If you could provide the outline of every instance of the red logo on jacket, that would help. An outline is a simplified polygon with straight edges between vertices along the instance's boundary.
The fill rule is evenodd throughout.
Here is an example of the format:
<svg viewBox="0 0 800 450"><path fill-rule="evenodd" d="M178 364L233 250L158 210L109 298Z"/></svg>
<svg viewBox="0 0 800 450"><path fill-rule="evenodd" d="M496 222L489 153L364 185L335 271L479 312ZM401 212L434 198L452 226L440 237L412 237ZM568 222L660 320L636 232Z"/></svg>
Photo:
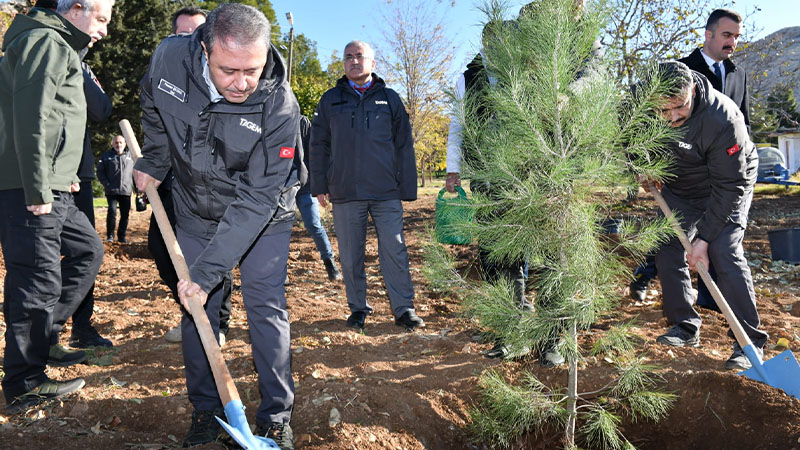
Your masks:
<svg viewBox="0 0 800 450"><path fill-rule="evenodd" d="M727 150L728 155L731 156L738 152L740 150L740 146L737 144L736 144L728 149Z"/></svg>
<svg viewBox="0 0 800 450"><path fill-rule="evenodd" d="M283 158L290 159L294 157L295 149L296 148L290 147L281 147L280 152L280 157Z"/></svg>

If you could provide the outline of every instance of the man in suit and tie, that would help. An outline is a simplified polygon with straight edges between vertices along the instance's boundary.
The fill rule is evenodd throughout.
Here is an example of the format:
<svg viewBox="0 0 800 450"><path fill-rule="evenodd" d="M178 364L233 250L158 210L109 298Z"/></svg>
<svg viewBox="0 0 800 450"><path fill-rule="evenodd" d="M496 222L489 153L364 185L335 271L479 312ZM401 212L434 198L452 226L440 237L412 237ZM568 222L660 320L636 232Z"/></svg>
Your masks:
<svg viewBox="0 0 800 450"><path fill-rule="evenodd" d="M733 100L743 114L748 133L750 128L749 111L749 97L747 87L746 71L735 64L729 59L736 49L742 30L742 16L733 10L727 9L716 9L709 16L705 30L705 41L703 47L696 49L688 56L679 60L685 64L691 69L704 75L711 83L714 88Z"/></svg>

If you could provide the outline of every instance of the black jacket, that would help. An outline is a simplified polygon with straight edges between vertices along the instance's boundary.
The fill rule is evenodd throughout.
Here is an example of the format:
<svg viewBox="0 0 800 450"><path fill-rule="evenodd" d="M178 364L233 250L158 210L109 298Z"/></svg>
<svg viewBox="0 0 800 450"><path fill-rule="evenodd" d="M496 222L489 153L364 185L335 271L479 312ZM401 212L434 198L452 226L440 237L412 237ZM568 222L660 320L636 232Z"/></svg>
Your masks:
<svg viewBox="0 0 800 450"><path fill-rule="evenodd" d="M743 114L745 123L749 132L750 128L749 109L749 98L747 84L746 71L742 68L738 67L729 59L725 59L723 63L725 68L725 89L724 94L731 98ZM722 92L722 81L709 68L699 48L696 49L688 56L679 60L685 64L691 69L704 75L715 89Z"/></svg>
<svg viewBox="0 0 800 450"><path fill-rule="evenodd" d="M693 72L695 79L695 91L694 104L691 116L680 129L684 134L682 138L670 145L674 155L671 173L675 176L665 184L677 196L688 199L707 199L707 209L697 225L699 237L708 242L713 241L729 220L746 228L748 197L752 194L757 174L758 161L756 147L749 139L743 115L731 99L712 88L711 83L699 73Z"/></svg>
<svg viewBox="0 0 800 450"><path fill-rule="evenodd" d="M294 200L303 169L302 149L298 148L299 108L287 82L285 64L276 48L271 44L258 88L243 103L235 104L222 100L213 104L203 74L201 31L189 35L170 36L163 41L152 55L149 68L142 82L143 155L135 167L161 181L172 167L175 177L172 188L177 226L183 231L210 241L190 269L191 278L207 292L221 282L223 276L235 266L261 233L289 232L294 218Z"/></svg>
<svg viewBox="0 0 800 450"><path fill-rule="evenodd" d="M411 125L405 108L398 94L387 87L382 79L373 74L373 84L361 97L353 90L345 76L339 79L336 86L322 96L313 117L310 153L311 195L329 194L333 204L361 200L415 200L417 196L417 172Z"/></svg>
<svg viewBox="0 0 800 450"><path fill-rule="evenodd" d="M89 120L96 123L104 121L108 119L112 112L112 104L109 98L103 90L88 64L84 62L81 65L83 70L84 82L83 87L87 105L87 114ZM92 181L95 177L95 171L94 156L91 145L91 140L88 126L87 125L83 146L83 153L78 170L77 174L81 181Z"/></svg>
<svg viewBox="0 0 800 450"><path fill-rule="evenodd" d="M97 168L97 176L103 187L107 196L114 195L131 195L133 190L133 182L132 175L134 163L130 151L126 149L123 153L118 155L115 149L112 148L101 155L98 161Z"/></svg>

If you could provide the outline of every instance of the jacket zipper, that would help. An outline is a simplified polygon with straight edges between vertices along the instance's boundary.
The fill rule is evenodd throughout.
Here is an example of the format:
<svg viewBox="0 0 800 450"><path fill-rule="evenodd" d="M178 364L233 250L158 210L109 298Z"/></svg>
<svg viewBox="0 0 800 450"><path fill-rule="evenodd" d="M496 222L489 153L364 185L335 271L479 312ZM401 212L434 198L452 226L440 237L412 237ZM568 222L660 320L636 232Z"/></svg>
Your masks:
<svg viewBox="0 0 800 450"><path fill-rule="evenodd" d="M183 148L185 153L189 155L191 148L190 144L192 135L192 130L191 125L187 126L187 133L183 144Z"/></svg>
<svg viewBox="0 0 800 450"><path fill-rule="evenodd" d="M51 171L55 172L56 164L58 158L62 152L65 142L65 136L66 120L63 120L60 135L58 140L56 144L56 148L52 161Z"/></svg>

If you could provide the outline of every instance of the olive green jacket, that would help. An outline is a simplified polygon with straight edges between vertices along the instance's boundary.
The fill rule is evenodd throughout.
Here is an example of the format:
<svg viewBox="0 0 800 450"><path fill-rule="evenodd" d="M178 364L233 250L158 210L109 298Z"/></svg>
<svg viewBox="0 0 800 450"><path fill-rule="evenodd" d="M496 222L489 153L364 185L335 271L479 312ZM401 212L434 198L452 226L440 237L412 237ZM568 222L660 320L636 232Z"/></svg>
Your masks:
<svg viewBox="0 0 800 450"><path fill-rule="evenodd" d="M78 52L89 44L91 38L58 14L46 9L33 8L28 15L16 15L3 40L4 57L0 62L0 190L23 188L27 205L45 204L53 201L53 191L69 191L71 184L78 181L76 174L82 153L86 119L86 103L83 90L83 76Z"/></svg>

